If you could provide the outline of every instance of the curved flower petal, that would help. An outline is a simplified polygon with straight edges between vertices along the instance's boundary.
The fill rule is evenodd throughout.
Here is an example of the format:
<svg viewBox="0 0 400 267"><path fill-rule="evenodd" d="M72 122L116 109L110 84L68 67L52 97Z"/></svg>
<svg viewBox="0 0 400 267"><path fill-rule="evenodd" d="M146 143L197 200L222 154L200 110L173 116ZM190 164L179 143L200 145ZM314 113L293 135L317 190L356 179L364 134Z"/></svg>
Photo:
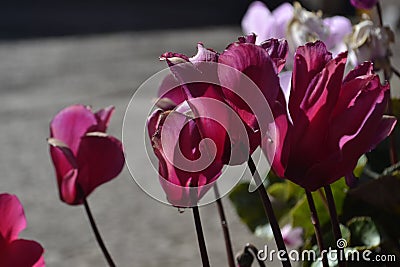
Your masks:
<svg viewBox="0 0 400 267"><path fill-rule="evenodd" d="M272 38L262 42L260 46L266 50L269 55L273 60L279 72L282 70L285 64L287 55L288 55L289 49L287 41L283 39L274 39Z"/></svg>
<svg viewBox="0 0 400 267"><path fill-rule="evenodd" d="M59 191L61 200L71 205L81 203L80 201L83 197L82 189L81 191L77 186L76 182L78 177L78 170L76 169L71 169L70 171L65 174L59 184Z"/></svg>
<svg viewBox="0 0 400 267"><path fill-rule="evenodd" d="M24 213L23 207L18 199L15 195L5 194L0 194L0 217L2 218L0 221L0 237L3 237L6 242L9 242L18 238L18 234L26 227L26 221Z"/></svg>
<svg viewBox="0 0 400 267"><path fill-rule="evenodd" d="M21 239L17 239L8 244L6 248L5 255L0 256L0 265L3 266L28 267L38 267L45 266L43 256L44 250L42 246L38 243L34 241Z"/></svg>
<svg viewBox="0 0 400 267"><path fill-rule="evenodd" d="M77 181L76 182L82 191L85 198L98 186L115 178L122 170L125 160L121 142L117 139L111 136L107 136L106 134L98 132L99 133L89 133L82 138L77 157L78 166L79 166Z"/></svg>
<svg viewBox="0 0 400 267"><path fill-rule="evenodd" d="M95 116L97 120L97 127L92 131L105 132L106 132L108 125L112 115L113 114L115 109L114 106L109 106L105 108L100 110L95 113Z"/></svg>
<svg viewBox="0 0 400 267"><path fill-rule="evenodd" d="M289 112L287 116L293 120L281 120L286 116L276 116L276 123L278 131L277 146L277 157L274 161L273 168L278 175L289 179L310 191L314 190L332 183L344 176L351 185L354 181L352 173L360 156L373 148L391 133L396 122L395 118L383 116L388 100L389 84L381 85L378 75L374 74L371 63L365 63L352 70L342 82L347 53L342 53L333 59L321 41L298 48L296 56L295 65L292 76L292 85L289 100ZM278 142L283 132L285 142ZM283 80L283 89L287 87L288 82ZM285 103L282 96L278 102Z"/></svg>
<svg viewBox="0 0 400 267"><path fill-rule="evenodd" d="M218 177L222 168L222 162L219 160L215 160L208 164L209 159L207 153L216 154L206 148L201 149L200 146L201 137L196 122L188 117L184 114L177 111L173 111L166 114L154 113L152 117L148 120L149 134L154 132L151 136L154 151L159 160L159 172L161 185L166 193L168 201L174 206L183 207L189 207L195 205L202 195L203 190L203 186L208 184ZM156 120L158 121L157 130L152 129ZM164 116L164 118L157 118L157 116ZM192 197L195 193L195 198Z"/></svg>
<svg viewBox="0 0 400 267"><path fill-rule="evenodd" d="M219 63L227 65L237 70L246 75L256 84L263 94L270 105L274 103L277 97L279 89L279 79L277 75L277 69L274 62L265 50L259 46L248 43L242 43L230 46L219 56ZM224 90L224 94L233 104L241 109L248 109L247 104L232 92L235 92L235 87L240 86L241 77L237 77L231 73L219 72L219 77L222 84L226 85L232 90Z"/></svg>
<svg viewBox="0 0 400 267"><path fill-rule="evenodd" d="M49 138L48 142L50 145L50 154L55 168L57 179L57 181L59 188L60 199L70 204L71 204L75 201L77 193L75 183L77 175L78 164L75 157L72 152L66 144L61 141L54 138Z"/></svg>
<svg viewBox="0 0 400 267"><path fill-rule="evenodd" d="M305 94L310 83L318 73L322 71L325 66L332 58L331 53L327 51L325 44L320 41L313 43L308 43L304 46L300 46L297 50L295 55L295 59L293 71L292 82L292 90L290 95L289 108L293 121L295 121L297 117L301 112L299 111L301 103Z"/></svg>
<svg viewBox="0 0 400 267"><path fill-rule="evenodd" d="M197 48L198 50L196 55L188 59L193 63L208 62L217 62L218 58L218 53L215 51L211 49L207 48L204 47L203 43L199 42L197 46Z"/></svg>
<svg viewBox="0 0 400 267"><path fill-rule="evenodd" d="M374 7L377 3L380 0L350 0L351 4L355 7L361 9L370 9Z"/></svg>
<svg viewBox="0 0 400 267"><path fill-rule="evenodd" d="M95 116L89 108L85 106L81 105L74 105L66 108L60 111L53 119L50 124L50 137L52 137L62 141L70 148L74 155L76 155L79 145L80 141L80 137L86 134L89 129L97 124L97 120Z"/></svg>
<svg viewBox="0 0 400 267"><path fill-rule="evenodd" d="M244 36L242 36L238 37L238 43L248 43L255 44L256 42L257 35L253 32L254 33L250 33ZM236 43L233 43L229 45L231 45ZM226 48L228 49L229 46Z"/></svg>

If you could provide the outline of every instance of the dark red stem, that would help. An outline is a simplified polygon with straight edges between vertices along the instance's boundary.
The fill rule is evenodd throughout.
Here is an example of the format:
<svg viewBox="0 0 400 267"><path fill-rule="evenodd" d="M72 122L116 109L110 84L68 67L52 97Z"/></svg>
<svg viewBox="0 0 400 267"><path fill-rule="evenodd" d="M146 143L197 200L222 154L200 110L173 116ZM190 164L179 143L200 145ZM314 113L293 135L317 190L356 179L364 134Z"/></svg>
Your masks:
<svg viewBox="0 0 400 267"><path fill-rule="evenodd" d="M341 239L342 239L342 235L341 233L340 226L336 210L336 206L334 200L333 194L330 186L329 185L324 187L324 189L328 204L332 227L333 232L336 242ZM338 247L338 263L339 267L345 267L347 266L345 261L343 261L343 259L344 251L342 247Z"/></svg>
<svg viewBox="0 0 400 267"><path fill-rule="evenodd" d="M253 160L250 156L248 160L248 165L255 182L257 186L257 190L259 194L263 204L265 212L269 221L275 240L277 247L281 252L279 253L284 253L281 258L282 258L282 265L285 267L291 267L291 265L286 248L278 222L274 213L270 199L260 177Z"/></svg>
<svg viewBox="0 0 400 267"><path fill-rule="evenodd" d="M235 263L234 258L232 247L229 230L228 225L225 214L224 209L217 185L215 183L214 188L214 192L217 200L216 201L218 211L220 219L220 221L223 232L225 244L227 254L227 258L229 267L235 267Z"/></svg>
<svg viewBox="0 0 400 267"><path fill-rule="evenodd" d="M116 266L112 258L105 245L98 229L96 223L92 214L88 203L86 199L85 198L83 203L88 217L88 218L92 228L94 234L98 244L100 248L103 253L106 260L110 267L114 267Z"/></svg>
<svg viewBox="0 0 400 267"><path fill-rule="evenodd" d="M202 227L199 211L198 206L193 206L195 207L192 207L195 225L197 236L200 252L203 267L210 267L207 250Z"/></svg>
<svg viewBox="0 0 400 267"><path fill-rule="evenodd" d="M321 231L320 224L314 200L311 192L307 190L305 190L309 207L310 208L312 225L313 224L317 242L320 252L322 256L322 261L323 267L329 267L329 265L326 253L322 253L325 249Z"/></svg>

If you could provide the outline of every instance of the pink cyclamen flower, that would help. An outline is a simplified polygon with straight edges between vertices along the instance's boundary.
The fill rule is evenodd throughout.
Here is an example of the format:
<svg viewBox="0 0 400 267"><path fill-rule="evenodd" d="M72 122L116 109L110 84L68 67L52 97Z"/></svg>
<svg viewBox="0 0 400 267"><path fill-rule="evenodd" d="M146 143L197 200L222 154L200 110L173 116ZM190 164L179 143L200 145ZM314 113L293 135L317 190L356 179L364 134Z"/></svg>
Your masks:
<svg viewBox="0 0 400 267"><path fill-rule="evenodd" d="M279 79L277 74L283 67L287 53L287 43L282 40L271 39L261 45L255 45L255 35L240 37L238 42L230 44L222 54L218 53L211 49L207 49L199 42L198 47L198 53L190 58L185 55L169 52L163 54L161 58L167 62L172 74L166 77L161 85L157 104L160 109L156 110L148 120L148 130L154 151L159 160L160 180L168 199L173 205L180 206L191 205L203 196L210 184L218 178L224 165L236 165L245 162L253 151L259 146L261 141L259 126L255 116L247 103L236 94L235 88L242 85L241 75L247 75L258 87L258 92L261 98L265 98L265 104L275 104L279 91ZM203 139L212 140L214 146L201 143ZM201 187L194 193L189 193L191 187ZM191 80L204 82L190 83ZM219 86L223 83L227 88ZM196 199L188 199L194 195ZM199 157L205 154L205 159ZM212 159L208 163L206 159ZM244 133L238 130L243 129Z"/></svg>
<svg viewBox="0 0 400 267"><path fill-rule="evenodd" d="M286 224L281 230L284 242L287 248L292 249L296 249L300 247L304 244L303 235L303 229L300 227L293 227L289 224Z"/></svg>
<svg viewBox="0 0 400 267"><path fill-rule="evenodd" d="M327 50L323 42L317 41L298 48L296 52L293 72L291 82L287 83L288 86L282 85L283 90L290 90L287 108L284 103L281 107L281 114L276 117L276 123L279 134L277 141L277 152L273 164L273 168L280 177L287 178L308 190L312 191L332 183L345 175L349 185L354 182L353 170L360 156L374 148L380 142L388 136L394 128L396 121L394 117L383 115L388 101L389 84L381 85L378 75L374 74L372 63L368 62L360 65L343 77L347 57L347 53L341 53L335 59Z"/></svg>
<svg viewBox="0 0 400 267"><path fill-rule="evenodd" d="M62 110L54 117L50 124L50 137L48 141L50 145L50 153L55 168L59 190L61 200L72 205L82 204L84 199L98 186L116 177L121 171L124 165L124 157L122 145L120 141L114 137L109 136L105 133L110 119L115 107L108 107L95 113L89 107L81 105L73 105Z"/></svg>
<svg viewBox="0 0 400 267"><path fill-rule="evenodd" d="M350 3L355 7L361 9L370 9L374 7L378 2L380 0L350 0Z"/></svg>
<svg viewBox="0 0 400 267"><path fill-rule="evenodd" d="M263 2L255 1L249 7L242 20L242 29L245 34L253 32L257 34L259 43L270 38L285 38L289 41L290 54L288 64L292 66L292 58L295 50L298 46L303 45L308 42L312 42L318 40L322 40L335 55L346 50L346 46L343 39L352 32L352 26L350 20L342 16L338 16L322 18L322 12L311 12L305 9L296 1L293 6L288 3L284 3L271 12Z"/></svg>
<svg viewBox="0 0 400 267"><path fill-rule="evenodd" d="M14 195L4 193L0 195L0 266L7 267L43 267L45 264L43 255L44 251L43 247L38 243L31 240L19 239L18 236L21 231L25 229L26 225L26 221L23 207L17 197Z"/></svg>

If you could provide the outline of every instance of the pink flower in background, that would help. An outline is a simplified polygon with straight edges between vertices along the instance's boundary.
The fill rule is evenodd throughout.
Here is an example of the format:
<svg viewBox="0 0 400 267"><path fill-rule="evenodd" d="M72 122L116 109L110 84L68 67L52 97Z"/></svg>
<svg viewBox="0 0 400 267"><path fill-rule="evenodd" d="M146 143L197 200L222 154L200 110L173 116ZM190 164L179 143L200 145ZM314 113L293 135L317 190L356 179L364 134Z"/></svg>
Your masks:
<svg viewBox="0 0 400 267"><path fill-rule="evenodd" d="M25 229L26 225L26 221L23 208L18 198L14 195L4 193L0 195L0 266L5 267L41 267L45 266L43 255L44 251L43 247L38 243L31 240L19 239L18 236L21 231Z"/></svg>
<svg viewBox="0 0 400 267"><path fill-rule="evenodd" d="M292 66L292 57L296 48L308 42L312 42L318 40L322 40L330 51L335 55L346 50L347 48L344 42L344 38L352 32L352 26L350 20L342 16L338 16L323 18L321 12L314 13L302 8L300 4L295 2L293 6L287 3L281 5L271 12L264 3L257 1L251 4L248 9L242 20L242 28L244 33L248 33L255 32L258 36L257 42L259 43L270 38L287 38L289 45L290 55L288 59L288 64Z"/></svg>
<svg viewBox="0 0 400 267"><path fill-rule="evenodd" d="M303 229L300 227L295 227L293 228L290 224L286 224L281 230L284 241L285 244L288 249L296 249L300 247L304 244L303 235Z"/></svg>
<svg viewBox="0 0 400 267"><path fill-rule="evenodd" d="M124 157L122 145L120 141L114 137L109 136L105 133L114 108L110 107L100 110L94 114L89 107L81 105L73 105L62 110L54 117L50 124L50 137L48 141L50 145L50 153L55 168L59 190L61 200L71 205L82 204L84 199L98 186L116 177L121 171L124 165Z"/></svg>
<svg viewBox="0 0 400 267"><path fill-rule="evenodd" d="M347 53L341 53L335 58L328 52L323 42L317 41L298 48L296 52L293 72L291 82L282 85L283 90L290 90L288 105L281 105L281 115L277 116L276 123L279 133L277 140L277 151L273 166L276 173L281 177L287 178L308 190L313 191L319 188L331 184L345 175L348 183L354 182L352 172L360 156L373 148L390 134L396 122L396 118L383 115L388 101L389 84L381 85L378 75L374 74L372 64L367 62L354 69L342 80L347 57Z"/></svg>
<svg viewBox="0 0 400 267"><path fill-rule="evenodd" d="M380 0L350 0L350 3L355 7L361 9L370 9L374 7L378 2Z"/></svg>
<svg viewBox="0 0 400 267"><path fill-rule="evenodd" d="M285 38L288 24L292 20L293 16L294 9L292 5L288 3L284 3L271 12L268 8L264 3L259 1L255 1L249 5L248 9L242 20L242 29L245 34L254 33L257 35L257 43L259 44L265 40L272 38Z"/></svg>

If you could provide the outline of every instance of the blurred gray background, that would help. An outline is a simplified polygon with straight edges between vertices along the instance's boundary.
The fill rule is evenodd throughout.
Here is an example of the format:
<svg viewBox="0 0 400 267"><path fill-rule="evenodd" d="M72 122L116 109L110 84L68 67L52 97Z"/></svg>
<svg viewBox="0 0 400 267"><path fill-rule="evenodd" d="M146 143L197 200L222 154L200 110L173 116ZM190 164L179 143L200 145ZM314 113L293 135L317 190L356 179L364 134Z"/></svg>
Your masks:
<svg viewBox="0 0 400 267"><path fill-rule="evenodd" d="M123 115L134 90L151 75L165 67L164 63L158 61L159 55L166 51L175 51L193 55L196 51L196 43L201 41L208 47L221 51L241 34L240 21L250 1L167 1L153 1L141 2L119 1L112 4L105 1L66 2L37 1L29 3L22 1L7 1L0 10L0 148L0 192L9 192L18 196L25 208L28 226L20 237L39 241L45 248L45 259L48 266L105 266L105 262L93 236L82 206L68 206L59 200L54 170L49 158L47 142L49 121L61 109L69 105L79 103L92 105L95 110L112 104L117 108L111 122L109 133L121 138ZM161 266L168 267L201 265L191 211L187 210L181 214L176 209L157 202L146 195L135 183L126 168L118 178L98 188L89 198L92 210L108 247L118 266ZM210 258L212 266L227 266L223 239L215 204L200 208ZM228 199L224 198L235 253L248 242L252 242L261 248L267 241L255 238L239 220ZM334 5L342 13L351 15L353 11L346 5ZM394 46L395 64L400 68L400 50L398 45ZM398 7L397 0L384 0L384 7L393 4ZM393 86L399 86L398 79L394 78ZM269 2L271 8L279 3ZM308 1L309 8L314 5Z"/></svg>

